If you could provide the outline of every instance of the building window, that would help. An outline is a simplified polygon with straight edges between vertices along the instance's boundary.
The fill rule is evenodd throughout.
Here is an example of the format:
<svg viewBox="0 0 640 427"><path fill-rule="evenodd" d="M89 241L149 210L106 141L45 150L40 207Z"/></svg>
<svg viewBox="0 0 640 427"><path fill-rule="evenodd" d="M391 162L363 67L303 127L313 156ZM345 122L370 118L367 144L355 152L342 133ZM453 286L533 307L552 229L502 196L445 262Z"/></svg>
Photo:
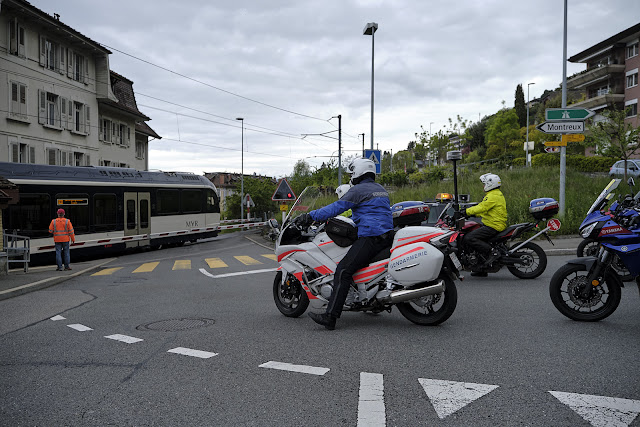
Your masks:
<svg viewBox="0 0 640 427"><path fill-rule="evenodd" d="M27 86L25 84L18 82L14 82L10 82L11 88L10 115L16 117L26 120L28 120L26 97Z"/></svg>
<svg viewBox="0 0 640 427"><path fill-rule="evenodd" d="M610 91L608 84L607 86L605 86L598 88L596 92L598 97L599 96L600 96L608 94Z"/></svg>
<svg viewBox="0 0 640 427"><path fill-rule="evenodd" d="M627 88L630 88L638 85L638 72L636 69L636 72L632 74L627 75L626 78L627 84Z"/></svg>
<svg viewBox="0 0 640 427"><path fill-rule="evenodd" d="M145 146L144 142L140 141L136 141L136 158L140 159L144 159L145 157Z"/></svg>
<svg viewBox="0 0 640 427"><path fill-rule="evenodd" d="M84 82L85 64L84 56L73 53L73 79L80 82Z"/></svg>
<svg viewBox="0 0 640 427"><path fill-rule="evenodd" d="M112 143L112 124L111 120L103 118L100 121L100 140L101 140L107 143Z"/></svg>
<svg viewBox="0 0 640 427"><path fill-rule="evenodd" d="M17 17L10 20L9 27L9 53L15 55L25 58L25 31L23 26L18 23Z"/></svg>
<svg viewBox="0 0 640 427"><path fill-rule="evenodd" d="M639 52L639 44L640 43L636 42L626 47L626 58L628 59L632 57L637 56Z"/></svg>
<svg viewBox="0 0 640 427"><path fill-rule="evenodd" d="M625 105L625 110L626 116L627 118L634 117L638 115L638 104L636 99L633 103Z"/></svg>
<svg viewBox="0 0 640 427"><path fill-rule="evenodd" d="M44 67L52 70L56 70L58 62L57 58L59 54L58 51L59 48L58 45L49 40L45 40L45 62Z"/></svg>
<svg viewBox="0 0 640 427"><path fill-rule="evenodd" d="M35 147L29 145L24 143L20 143L15 140L13 140L17 142L10 142L9 147L9 161L16 163L35 163Z"/></svg>

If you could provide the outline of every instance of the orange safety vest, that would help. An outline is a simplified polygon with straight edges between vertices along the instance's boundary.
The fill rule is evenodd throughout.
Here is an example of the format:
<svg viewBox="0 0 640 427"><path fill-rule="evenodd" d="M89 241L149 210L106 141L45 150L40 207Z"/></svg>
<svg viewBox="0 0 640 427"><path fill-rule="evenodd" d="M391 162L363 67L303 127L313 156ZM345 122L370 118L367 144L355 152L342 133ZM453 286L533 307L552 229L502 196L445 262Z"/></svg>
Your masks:
<svg viewBox="0 0 640 427"><path fill-rule="evenodd" d="M67 242L70 240L75 242L75 236L73 227L70 220L63 218L59 217L52 220L49 228L49 232L53 234L54 242Z"/></svg>

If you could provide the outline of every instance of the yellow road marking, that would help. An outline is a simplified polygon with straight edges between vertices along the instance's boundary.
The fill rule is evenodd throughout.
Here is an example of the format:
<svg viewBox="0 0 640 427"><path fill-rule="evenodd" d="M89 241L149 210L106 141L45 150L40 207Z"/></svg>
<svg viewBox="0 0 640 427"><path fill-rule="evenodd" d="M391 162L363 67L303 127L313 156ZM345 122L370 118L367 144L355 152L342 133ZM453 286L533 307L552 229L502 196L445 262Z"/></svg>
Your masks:
<svg viewBox="0 0 640 427"><path fill-rule="evenodd" d="M176 260L172 269L172 270L176 270L191 269L191 261L189 260Z"/></svg>
<svg viewBox="0 0 640 427"><path fill-rule="evenodd" d="M271 260L276 261L277 261L277 256L274 254L263 254L262 256Z"/></svg>
<svg viewBox="0 0 640 427"><path fill-rule="evenodd" d="M254 258L247 256L234 256L236 259L246 265L254 265L263 264L259 261L254 259Z"/></svg>
<svg viewBox="0 0 640 427"><path fill-rule="evenodd" d="M117 267L115 268L107 268L100 271L91 275L92 276L99 276L110 275L115 272L123 268L121 267Z"/></svg>
<svg viewBox="0 0 640 427"><path fill-rule="evenodd" d="M152 272L159 264L159 262L148 262L150 263L145 263L143 264L135 270L132 272L135 273Z"/></svg>
<svg viewBox="0 0 640 427"><path fill-rule="evenodd" d="M219 268L228 267L228 265L219 258L206 258L208 259L205 259L210 268Z"/></svg>

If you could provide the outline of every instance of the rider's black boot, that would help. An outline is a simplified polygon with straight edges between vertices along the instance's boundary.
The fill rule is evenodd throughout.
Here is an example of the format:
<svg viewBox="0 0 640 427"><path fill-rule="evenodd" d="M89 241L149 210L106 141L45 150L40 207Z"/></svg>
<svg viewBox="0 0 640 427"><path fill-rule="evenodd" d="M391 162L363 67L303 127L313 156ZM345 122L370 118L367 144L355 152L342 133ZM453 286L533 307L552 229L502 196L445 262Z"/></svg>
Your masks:
<svg viewBox="0 0 640 427"><path fill-rule="evenodd" d="M321 325L325 326L326 329L331 330L335 330L336 318L326 313L321 314L310 312L308 316L317 323Z"/></svg>

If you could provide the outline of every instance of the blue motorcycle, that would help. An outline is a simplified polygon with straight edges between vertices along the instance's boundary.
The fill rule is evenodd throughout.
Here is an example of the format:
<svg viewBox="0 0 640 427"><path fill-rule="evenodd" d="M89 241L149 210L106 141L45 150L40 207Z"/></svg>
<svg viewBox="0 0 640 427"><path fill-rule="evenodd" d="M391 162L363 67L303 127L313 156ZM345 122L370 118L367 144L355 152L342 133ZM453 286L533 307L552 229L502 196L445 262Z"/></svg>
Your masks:
<svg viewBox="0 0 640 427"><path fill-rule="evenodd" d="M562 314L571 319L581 321L599 321L611 315L619 305L621 297L621 288L625 285L616 271L614 263L619 260L635 280L640 291L640 191L636 197L626 196L607 213L604 209L613 197L613 192L618 186L620 179L614 179L604 189L589 210L580 227L580 234L585 239L591 239L600 245L596 256L573 259L556 271L551 280L549 289L551 299L554 305Z"/></svg>

